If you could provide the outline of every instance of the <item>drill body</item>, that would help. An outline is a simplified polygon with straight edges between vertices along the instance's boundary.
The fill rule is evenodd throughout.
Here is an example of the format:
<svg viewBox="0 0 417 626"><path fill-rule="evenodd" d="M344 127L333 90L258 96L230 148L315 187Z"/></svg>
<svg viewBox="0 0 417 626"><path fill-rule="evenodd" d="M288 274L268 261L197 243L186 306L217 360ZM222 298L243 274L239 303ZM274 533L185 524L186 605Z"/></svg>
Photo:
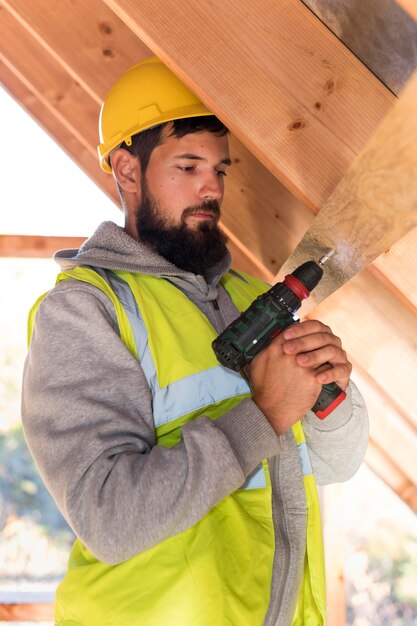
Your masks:
<svg viewBox="0 0 417 626"><path fill-rule="evenodd" d="M220 363L226 367L235 371L240 371L245 365L249 364L258 353L270 344L274 337L291 325L299 321L295 314L301 305L301 301L309 296L310 292L319 282L323 274L321 267L313 261L309 261L300 266L291 274L286 276L283 282L276 284L266 292L256 298L252 304L213 341L212 347ZM312 409L320 419L324 419L336 406L342 402L346 395L335 383L323 385L320 395Z"/></svg>

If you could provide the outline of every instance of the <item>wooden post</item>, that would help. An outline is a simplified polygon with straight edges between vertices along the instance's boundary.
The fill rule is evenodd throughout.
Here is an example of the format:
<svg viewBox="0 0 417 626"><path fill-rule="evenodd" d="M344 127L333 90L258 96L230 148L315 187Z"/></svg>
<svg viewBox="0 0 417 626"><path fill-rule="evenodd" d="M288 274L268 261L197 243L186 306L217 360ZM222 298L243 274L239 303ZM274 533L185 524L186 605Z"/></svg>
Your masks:
<svg viewBox="0 0 417 626"><path fill-rule="evenodd" d="M326 583L327 623L331 626L345 626L346 612L345 587L344 564L345 553L344 520L344 513L343 484L334 484L323 487L323 529L325 553Z"/></svg>

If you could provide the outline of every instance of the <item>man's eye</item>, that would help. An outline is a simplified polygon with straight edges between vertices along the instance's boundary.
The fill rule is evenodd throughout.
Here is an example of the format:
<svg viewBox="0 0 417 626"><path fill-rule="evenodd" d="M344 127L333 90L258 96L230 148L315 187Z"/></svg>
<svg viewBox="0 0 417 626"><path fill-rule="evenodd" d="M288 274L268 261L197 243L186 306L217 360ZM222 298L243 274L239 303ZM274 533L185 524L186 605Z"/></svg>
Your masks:
<svg viewBox="0 0 417 626"><path fill-rule="evenodd" d="M195 169L195 167L193 166L178 166L178 169L185 172L193 172Z"/></svg>
<svg viewBox="0 0 417 626"><path fill-rule="evenodd" d="M225 171L219 170L218 169L217 174L221 177L226 177L227 175L227 173Z"/></svg>

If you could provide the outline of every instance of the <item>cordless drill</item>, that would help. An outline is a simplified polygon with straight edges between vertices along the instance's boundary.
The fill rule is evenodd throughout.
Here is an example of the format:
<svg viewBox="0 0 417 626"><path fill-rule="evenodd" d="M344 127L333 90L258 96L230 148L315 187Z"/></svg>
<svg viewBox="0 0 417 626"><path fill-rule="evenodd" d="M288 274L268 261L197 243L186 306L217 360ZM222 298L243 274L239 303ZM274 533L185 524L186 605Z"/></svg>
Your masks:
<svg viewBox="0 0 417 626"><path fill-rule="evenodd" d="M270 344L273 338L289 326L300 320L294 315L301 305L301 301L307 298L322 278L323 271L319 264L312 261L308 261L297 268L293 273L286 276L283 282L278 283L262 295L258 296L252 304L213 341L212 346L219 362L226 367L235 371L240 371L245 365L249 364L258 353ZM324 385L312 409L321 420L327 417L331 411L343 401L347 394L334 383ZM323 264L330 255L321 258L319 263Z"/></svg>

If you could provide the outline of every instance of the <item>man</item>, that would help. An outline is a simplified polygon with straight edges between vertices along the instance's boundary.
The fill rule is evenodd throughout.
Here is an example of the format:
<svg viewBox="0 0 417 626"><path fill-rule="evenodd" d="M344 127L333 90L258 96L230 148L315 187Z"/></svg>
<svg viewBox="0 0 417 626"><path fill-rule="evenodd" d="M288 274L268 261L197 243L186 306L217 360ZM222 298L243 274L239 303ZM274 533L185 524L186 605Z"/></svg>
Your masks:
<svg viewBox="0 0 417 626"><path fill-rule="evenodd" d="M255 358L249 370L250 386L244 377L219 365L210 343L267 286L253 278L230 270L226 240L218 226L226 172L230 162L226 128L154 57L130 69L108 93L101 112L99 153L103 170L112 172L120 192L125 216L125 229L104 222L79 251L63 251L55 256L62 269L57 285L39 305L24 373L23 418L27 439L47 487L78 538L71 553L68 572L57 592L56 623L61 625L232 626L324 624L324 581L319 512L314 476L319 484L349 479L358 468L367 446L367 416L360 394L350 380L351 367L339 339L319 321L307 321L291 327ZM323 384L334 381L347 392L347 398L322 422L311 410Z"/></svg>

